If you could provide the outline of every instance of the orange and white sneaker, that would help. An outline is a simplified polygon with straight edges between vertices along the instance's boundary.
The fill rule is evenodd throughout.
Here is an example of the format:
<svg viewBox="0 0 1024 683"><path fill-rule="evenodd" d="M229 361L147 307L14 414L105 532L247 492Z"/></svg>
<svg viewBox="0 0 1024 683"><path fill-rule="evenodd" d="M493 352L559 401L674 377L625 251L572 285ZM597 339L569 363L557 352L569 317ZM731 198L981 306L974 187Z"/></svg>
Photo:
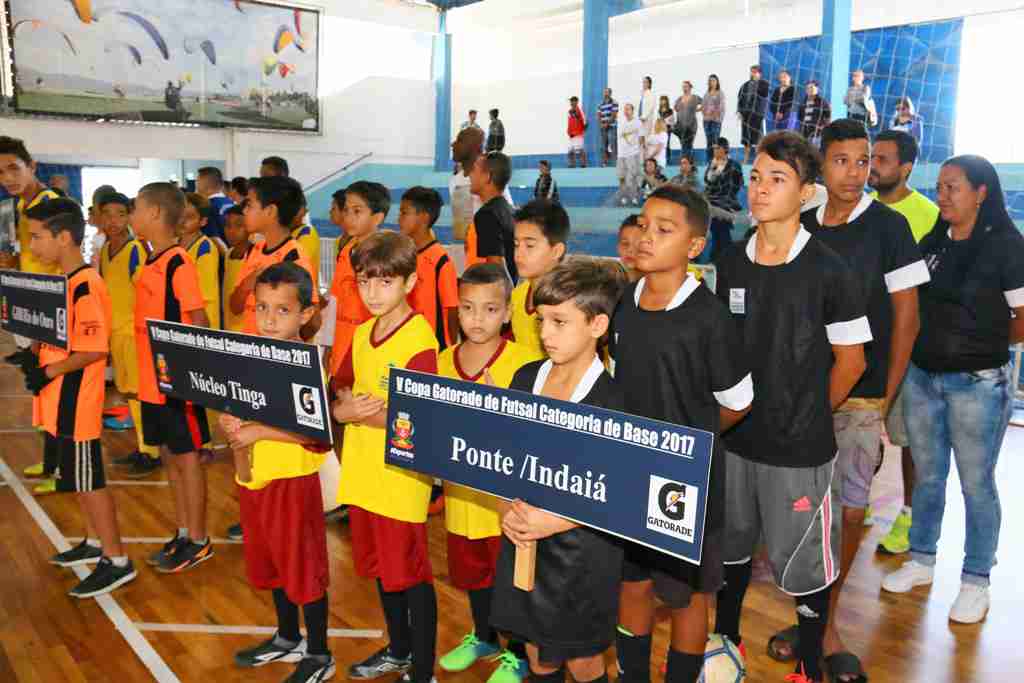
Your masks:
<svg viewBox="0 0 1024 683"><path fill-rule="evenodd" d="M173 554L168 555L156 566L156 570L162 573L179 573L187 570L212 558L214 554L211 542L208 538L205 543L201 544L190 540L180 544Z"/></svg>

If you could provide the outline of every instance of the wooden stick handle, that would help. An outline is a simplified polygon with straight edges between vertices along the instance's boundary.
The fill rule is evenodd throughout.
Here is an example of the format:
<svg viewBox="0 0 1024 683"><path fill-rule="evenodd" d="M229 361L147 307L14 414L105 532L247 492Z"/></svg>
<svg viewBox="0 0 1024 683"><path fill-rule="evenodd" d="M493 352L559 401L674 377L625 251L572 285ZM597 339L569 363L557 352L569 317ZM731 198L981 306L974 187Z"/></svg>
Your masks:
<svg viewBox="0 0 1024 683"><path fill-rule="evenodd" d="M532 541L523 547L516 546L515 553L514 582L514 586L519 589L525 591L533 591L535 584L536 558L536 542Z"/></svg>
<svg viewBox="0 0 1024 683"><path fill-rule="evenodd" d="M252 460L251 456L252 452L252 448L245 448L243 449L233 449L234 462L237 479L241 482L246 483L252 481Z"/></svg>

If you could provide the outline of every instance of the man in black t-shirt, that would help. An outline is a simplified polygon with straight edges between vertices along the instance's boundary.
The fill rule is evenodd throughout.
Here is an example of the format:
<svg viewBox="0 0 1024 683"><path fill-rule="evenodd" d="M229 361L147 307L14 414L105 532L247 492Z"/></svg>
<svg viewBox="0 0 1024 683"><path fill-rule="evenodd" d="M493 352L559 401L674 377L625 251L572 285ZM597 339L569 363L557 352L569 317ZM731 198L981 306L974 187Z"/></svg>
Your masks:
<svg viewBox="0 0 1024 683"><path fill-rule="evenodd" d="M511 162L509 157L499 152L491 152L476 159L469 175L471 192L479 196L484 205L473 215L476 238L474 262L484 261L504 265L513 283L517 282L518 274L514 259L514 224L512 207L502 195L511 177Z"/></svg>
<svg viewBox="0 0 1024 683"><path fill-rule="evenodd" d="M862 192L870 171L870 145L864 123L851 119L839 119L825 128L822 134L823 176L828 193L827 203L800 216L804 227L843 257L855 274L866 306L873 340L866 348L867 370L834 415L837 455L837 472L841 480L841 501L843 509L843 548L839 579L833 589L825 654L847 653L837 630L837 605L842 586L850 570L864 534L865 509L869 503L870 485L881 460L882 424L905 375L919 327L917 286L930 281L929 273L905 217Z"/></svg>
<svg viewBox="0 0 1024 683"><path fill-rule="evenodd" d="M764 120L770 95L770 83L762 78L762 73L760 65L752 65L750 69L750 79L741 86L738 95L737 115L741 118L741 140L744 147L743 165L748 163L752 149L756 149L764 130Z"/></svg>
<svg viewBox="0 0 1024 683"><path fill-rule="evenodd" d="M751 555L763 534L777 587L795 597L799 632L797 672L811 681L823 681L820 663L832 583L837 579L840 541L838 478L834 476L836 445L831 411L843 402L865 369L863 345L872 339L858 283L842 258L799 225L800 206L814 196L814 180L821 168L818 154L803 137L791 132L774 132L762 140L750 179L749 200L759 228L747 242L735 245L717 261L717 295L729 308L741 334L752 371L755 393L751 413L726 435L726 485L725 586L718 594L716 631L739 643L739 621L743 599L751 577Z"/></svg>

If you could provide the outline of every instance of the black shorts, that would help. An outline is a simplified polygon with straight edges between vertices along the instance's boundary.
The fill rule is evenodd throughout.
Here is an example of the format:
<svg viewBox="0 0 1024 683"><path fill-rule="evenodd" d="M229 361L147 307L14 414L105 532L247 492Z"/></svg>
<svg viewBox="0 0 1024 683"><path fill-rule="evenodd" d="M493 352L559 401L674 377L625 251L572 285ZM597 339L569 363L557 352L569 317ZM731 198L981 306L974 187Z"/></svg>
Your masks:
<svg viewBox="0 0 1024 683"><path fill-rule="evenodd" d="M741 129L741 143L745 146L757 146L763 136L764 124L764 116L752 113L741 113L741 118L742 122Z"/></svg>
<svg viewBox="0 0 1024 683"><path fill-rule="evenodd" d="M102 489L106 486L100 439L75 442L71 437L54 436L48 433L45 436L44 450L56 461L55 475L57 492L88 492Z"/></svg>
<svg viewBox="0 0 1024 683"><path fill-rule="evenodd" d="M205 409L190 402L168 397L163 405L141 401L141 411L144 441L147 446L166 446L170 453L176 455L199 451L204 443L210 441L210 431Z"/></svg>
<svg viewBox="0 0 1024 683"><path fill-rule="evenodd" d="M653 581L655 594L661 602L671 609L678 609L688 607L693 593L716 593L725 581L722 554L723 543L721 530L706 532L703 543L701 565L697 566L675 557L636 543L625 543L625 553L622 578L623 582Z"/></svg>

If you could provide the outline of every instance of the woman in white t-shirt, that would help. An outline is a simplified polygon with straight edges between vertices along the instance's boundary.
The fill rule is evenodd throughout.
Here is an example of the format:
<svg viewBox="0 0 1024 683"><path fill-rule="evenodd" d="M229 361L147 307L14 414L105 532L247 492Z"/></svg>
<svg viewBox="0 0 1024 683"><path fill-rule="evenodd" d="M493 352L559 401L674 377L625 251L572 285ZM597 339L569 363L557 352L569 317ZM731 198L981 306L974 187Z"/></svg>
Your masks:
<svg viewBox="0 0 1024 683"><path fill-rule="evenodd" d="M667 161L668 130L665 121L659 118L655 121L653 134L649 136L645 139L645 159L654 159L660 168L666 167Z"/></svg>

